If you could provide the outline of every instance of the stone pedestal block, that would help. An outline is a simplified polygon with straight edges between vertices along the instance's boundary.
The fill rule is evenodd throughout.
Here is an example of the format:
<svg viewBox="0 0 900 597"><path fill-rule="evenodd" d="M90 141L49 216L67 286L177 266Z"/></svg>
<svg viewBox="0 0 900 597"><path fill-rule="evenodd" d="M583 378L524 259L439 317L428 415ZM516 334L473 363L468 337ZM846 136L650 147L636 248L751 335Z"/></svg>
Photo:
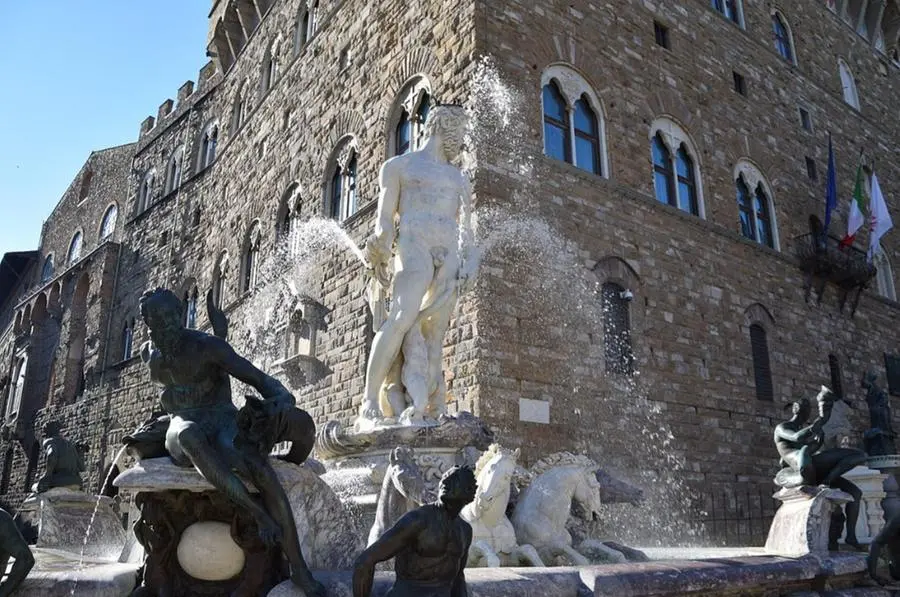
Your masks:
<svg viewBox="0 0 900 597"><path fill-rule="evenodd" d="M852 500L851 495L832 488L803 486L798 488L782 489L773 496L782 502L782 506L777 511L769 532L765 548L768 553L789 557L798 557L810 554L822 554L828 552L830 526L833 511Z"/></svg>
<svg viewBox="0 0 900 597"><path fill-rule="evenodd" d="M38 530L37 547L60 550L81 555L83 550L85 556L116 561L119 557L126 542L126 534L119 517L113 508L113 499L106 497L96 496L68 488L55 488L27 498L20 509L23 519L31 521Z"/></svg>

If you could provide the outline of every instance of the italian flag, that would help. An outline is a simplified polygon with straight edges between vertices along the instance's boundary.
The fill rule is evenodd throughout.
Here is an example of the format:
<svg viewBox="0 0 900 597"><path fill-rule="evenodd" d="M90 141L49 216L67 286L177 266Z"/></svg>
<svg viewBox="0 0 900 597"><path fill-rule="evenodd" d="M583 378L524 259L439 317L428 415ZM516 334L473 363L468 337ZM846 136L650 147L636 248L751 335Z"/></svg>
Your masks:
<svg viewBox="0 0 900 597"><path fill-rule="evenodd" d="M848 216L848 227L847 234L841 242L841 247L847 247L853 244L857 232L865 223L865 215L867 212L867 199L865 191L863 166L860 164L857 171L853 197L850 204L850 208Z"/></svg>

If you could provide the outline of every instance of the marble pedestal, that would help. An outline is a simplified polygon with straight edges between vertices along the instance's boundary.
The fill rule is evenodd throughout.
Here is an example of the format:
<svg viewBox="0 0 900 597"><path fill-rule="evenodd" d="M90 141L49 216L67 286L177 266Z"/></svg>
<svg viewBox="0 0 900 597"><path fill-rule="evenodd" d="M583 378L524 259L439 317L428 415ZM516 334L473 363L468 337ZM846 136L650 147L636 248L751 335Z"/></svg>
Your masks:
<svg viewBox="0 0 900 597"><path fill-rule="evenodd" d="M113 500L107 497L91 495L71 488L55 488L42 493L33 495L26 499L19 511L23 520L32 524L38 531L37 547L59 550L89 557L117 561L126 542L126 534L119 517L113 508Z"/></svg>
<svg viewBox="0 0 900 597"><path fill-rule="evenodd" d="M345 429L337 422L329 422L320 429L316 444L316 455L328 469L322 478L354 512L357 519L362 521L363 532L367 532L375 517L378 497L392 450L399 446L414 448L416 462L422 471L428 489L436 495L437 485L442 475L453 466L464 464L474 466L480 453L488 448L493 441L493 433L481 420L465 411L456 417L444 416L438 425L424 426L387 426L360 433Z"/></svg>
<svg viewBox="0 0 900 597"><path fill-rule="evenodd" d="M262 595L287 576L280 547L267 547L260 541L255 519L247 512L237 508L194 469L178 467L166 457L142 460L115 479L115 486L133 492L141 516L135 524L135 536L146 552L143 586L150 594L193 595ZM313 568L336 569L348 568L363 546L353 521L333 491L307 466L300 466L272 459L271 463L290 503L302 551L307 562ZM244 482L251 494L257 493L253 486Z"/></svg>
<svg viewBox="0 0 900 597"><path fill-rule="evenodd" d="M833 512L853 499L850 495L839 490L823 487L802 486L795 488L779 490L773 497L781 501L782 505L776 513L770 529L765 548L767 553L787 557L799 557L809 554L823 554L828 552L829 534Z"/></svg>

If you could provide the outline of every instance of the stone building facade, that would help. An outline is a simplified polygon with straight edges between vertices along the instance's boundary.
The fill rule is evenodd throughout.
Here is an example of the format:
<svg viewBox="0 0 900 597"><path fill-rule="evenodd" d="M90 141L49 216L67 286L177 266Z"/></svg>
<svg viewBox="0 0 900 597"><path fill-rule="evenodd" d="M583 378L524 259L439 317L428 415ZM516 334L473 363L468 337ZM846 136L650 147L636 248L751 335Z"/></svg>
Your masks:
<svg viewBox="0 0 900 597"><path fill-rule="evenodd" d="M809 298L801 251L810 243L810 213L822 217L829 133L835 149L841 207L851 197L860 149L877 174L891 211L897 211L900 173L893 159L900 133L890 111L900 97L896 56L900 11L895 0L775 3L759 0L621 1L604 7L587 2L339 0L216 0L211 8L207 66L142 124L136 144L94 152L45 224L39 249L20 260L23 273L2 288L4 436L3 500L18 506L40 466L34 430L51 417L63 420L70 438L90 444L88 486L98 492L123 435L158 408L138 354L148 332L139 320L138 299L146 289L165 285L184 297L188 325L206 328L206 293L230 315L230 339L257 364L282 376L317 421L352 419L361 398L371 329L363 268L351 252L335 247L304 254L324 226L305 224L314 216L337 219L358 247L372 230L380 163L398 151L415 147L430 104L464 103L475 115L471 166L480 236L490 241L476 289L463 300L444 345L452 410L471 410L489 422L508 447L522 447L525 461L562 449L584 452L622 471L650 471L636 481L676 479L690 496L751 496L757 505L717 507L697 497L690 510L701 521L729 520L717 539L739 541L742 520L766 518L760 497L769 493L775 463L770 433L790 399L812 394L821 383L841 384L844 398L859 405L858 379L869 367L885 374L884 355L897 351L897 304L889 262L900 263L897 233L883 237L877 271L853 311L854 291L840 310L841 288L829 282L817 301L818 277ZM846 226L842 212L833 219L832 235ZM863 409L856 408L850 422L863 429ZM24 387L14 390L25 354Z"/></svg>

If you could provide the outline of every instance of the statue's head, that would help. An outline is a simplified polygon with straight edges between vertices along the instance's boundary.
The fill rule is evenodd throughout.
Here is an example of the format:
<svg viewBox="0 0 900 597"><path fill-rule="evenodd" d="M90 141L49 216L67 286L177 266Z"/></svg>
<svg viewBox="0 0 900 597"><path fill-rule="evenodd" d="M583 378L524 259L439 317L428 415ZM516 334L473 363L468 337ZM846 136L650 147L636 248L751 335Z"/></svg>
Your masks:
<svg viewBox="0 0 900 597"><path fill-rule="evenodd" d="M183 320L183 303L172 291L162 288L158 288L144 294L140 300L140 307L141 315L151 332L151 337L158 345L161 339L175 335L184 327Z"/></svg>
<svg viewBox="0 0 900 597"><path fill-rule="evenodd" d="M60 435L62 428L61 424L57 421L48 421L43 428L44 435L46 438L53 437Z"/></svg>
<svg viewBox="0 0 900 597"><path fill-rule="evenodd" d="M477 484L475 475L471 468L464 466L457 466L448 470L442 477L439 483L438 498L442 504L452 509L460 510L475 499Z"/></svg>
<svg viewBox="0 0 900 597"><path fill-rule="evenodd" d="M809 399L805 398L801 398L791 404L791 413L800 420L805 421L809 416L811 412L811 405Z"/></svg>
<svg viewBox="0 0 900 597"><path fill-rule="evenodd" d="M463 106L447 105L441 105L430 110L425 126L425 133L427 138L438 138L445 154L452 161L462 152L468 120L468 116Z"/></svg>

